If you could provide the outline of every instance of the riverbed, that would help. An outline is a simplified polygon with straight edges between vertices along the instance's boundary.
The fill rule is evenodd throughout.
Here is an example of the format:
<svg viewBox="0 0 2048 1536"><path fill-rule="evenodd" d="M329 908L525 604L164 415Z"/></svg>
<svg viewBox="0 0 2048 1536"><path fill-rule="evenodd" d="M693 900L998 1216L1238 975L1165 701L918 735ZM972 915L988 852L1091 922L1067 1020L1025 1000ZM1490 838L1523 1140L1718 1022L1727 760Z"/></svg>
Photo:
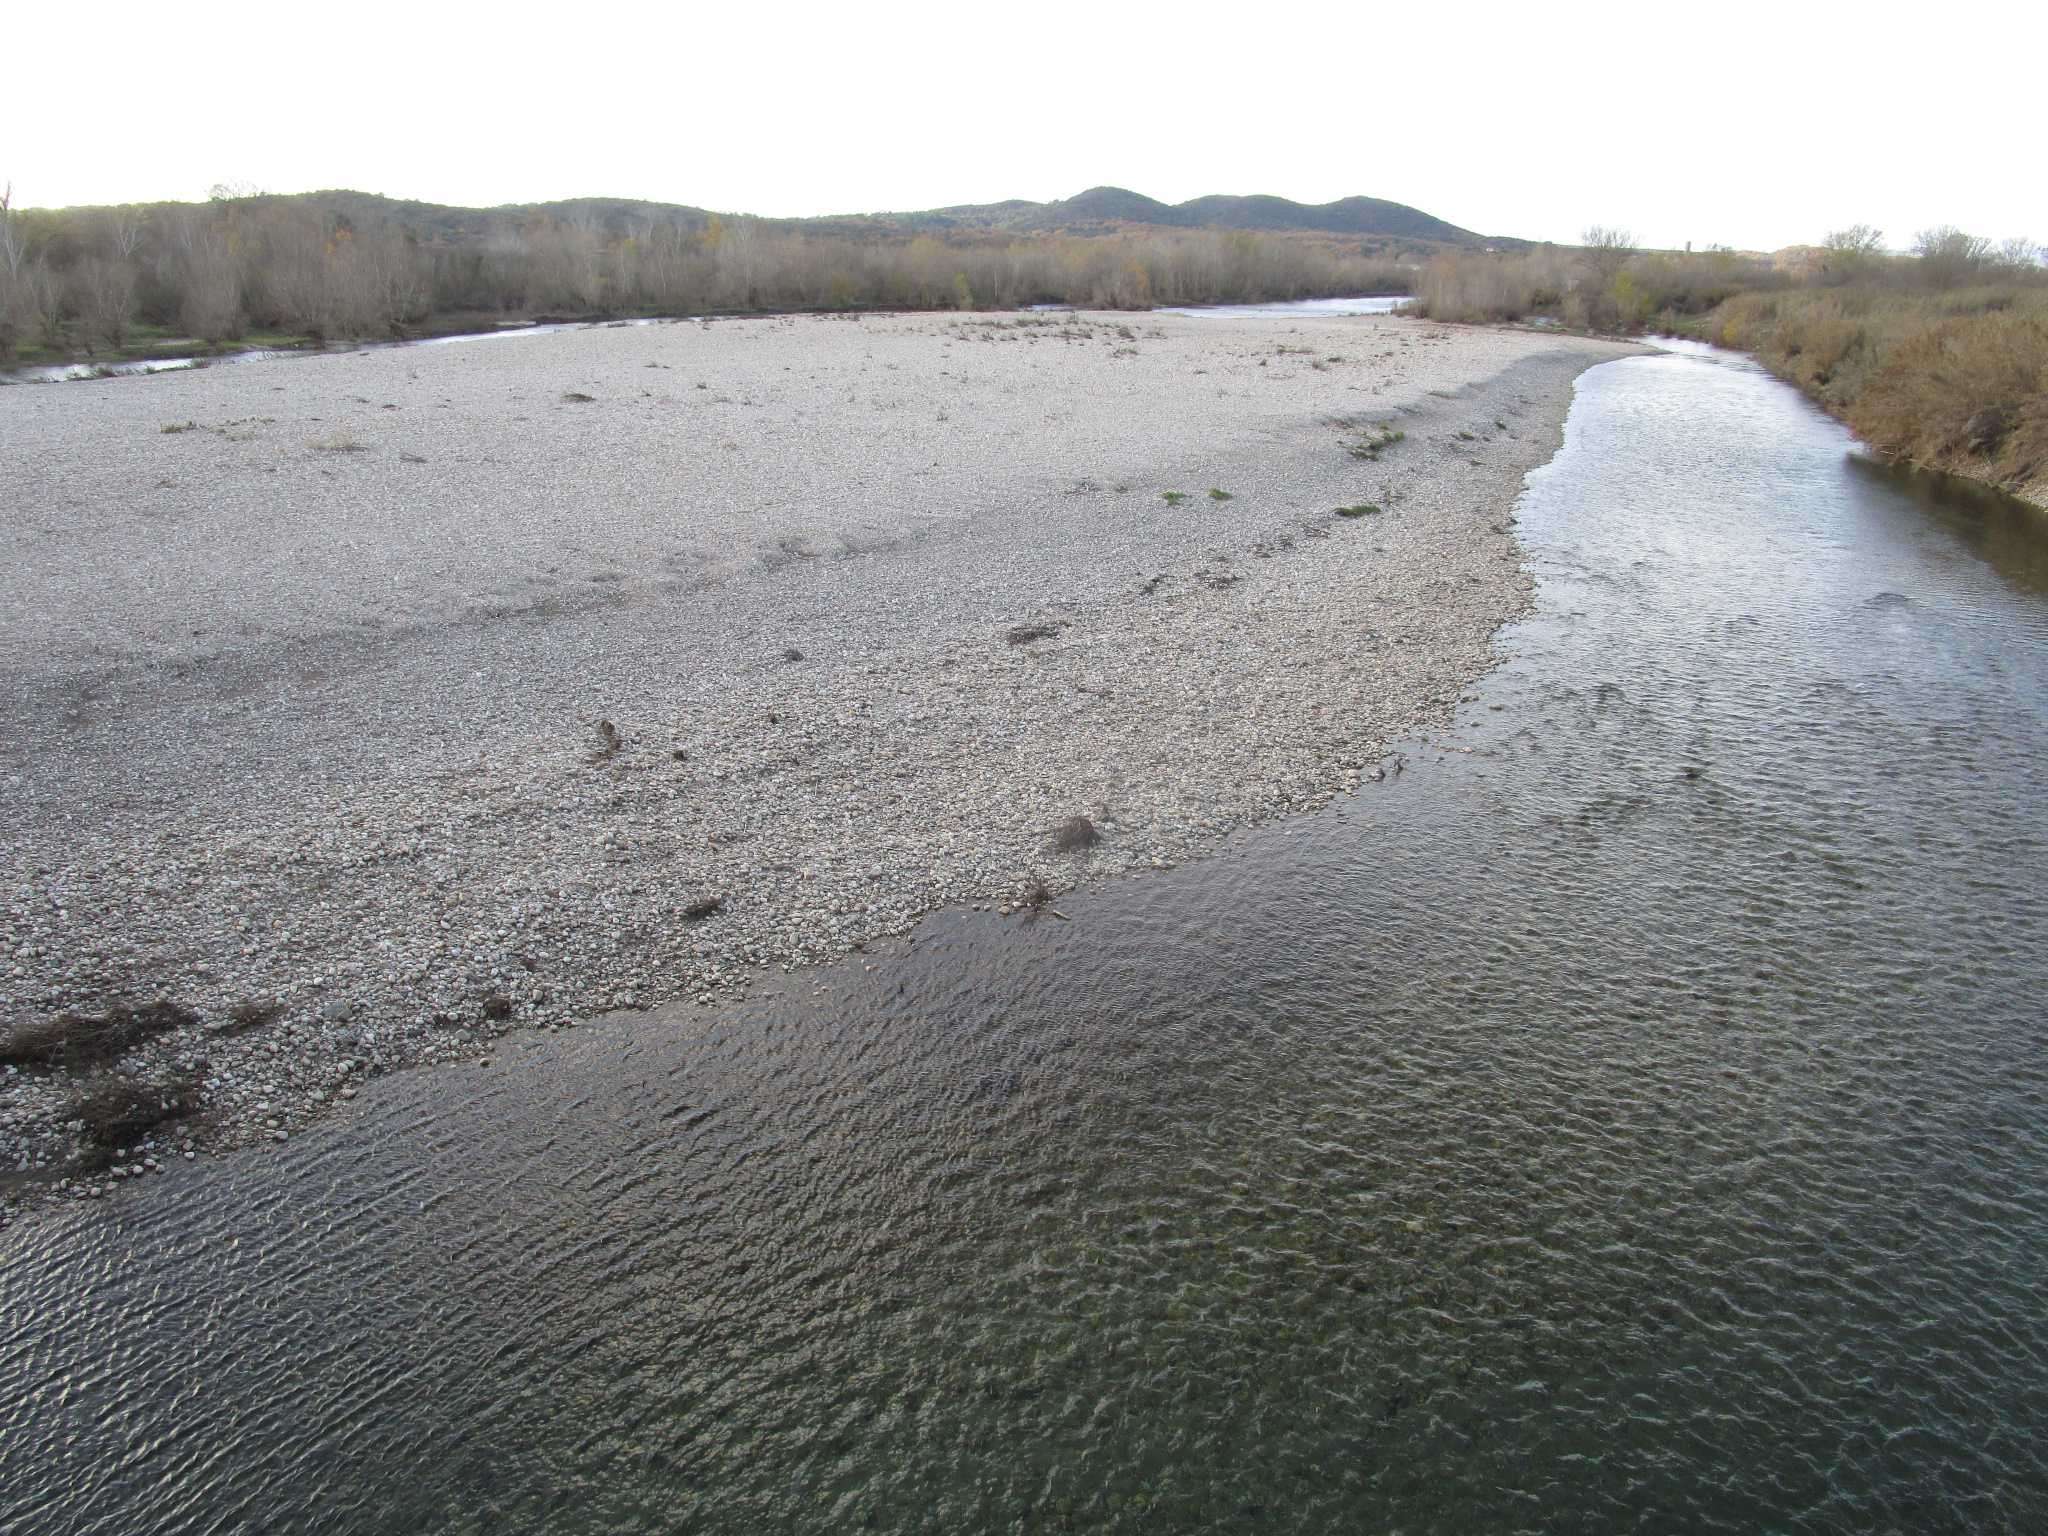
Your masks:
<svg viewBox="0 0 2048 1536"><path fill-rule="evenodd" d="M515 1042L494 1065L387 1077L319 1134L195 1173L180 1199L120 1201L0 1235L0 1525L46 1530L969 1530L2033 1530L2048 1512L2048 1075L2041 1050L2048 893L2048 605L2022 527L1878 473L1839 428L1742 360L1707 353L1615 361L1581 377L1563 448L1518 504L1536 603L1453 719L1396 744L1399 769L1316 812L1233 836L1217 857L1063 897L1065 921L948 910L894 952L792 977L743 1006L655 1015Z"/></svg>
<svg viewBox="0 0 2048 1536"><path fill-rule="evenodd" d="M1354 316L1150 317L1063 314L803 317L557 331L496 345L421 346L0 393L0 450L17 466L0 532L0 850L15 870L0 977L0 1201L106 1198L217 1148L290 1138L379 1076L428 1061L481 1060L510 1032L579 1027L601 1011L737 995L764 975L869 948L943 906L1041 904L1078 885L1178 865L1237 828L1316 807L1379 768L1389 742L1447 714L1529 592L1507 520L1523 475L1553 453L1575 374L1628 347ZM111 1065L150 1102L199 1112L78 1160L79 1096L108 1078L45 1070L18 1035L157 999L171 1027Z"/></svg>

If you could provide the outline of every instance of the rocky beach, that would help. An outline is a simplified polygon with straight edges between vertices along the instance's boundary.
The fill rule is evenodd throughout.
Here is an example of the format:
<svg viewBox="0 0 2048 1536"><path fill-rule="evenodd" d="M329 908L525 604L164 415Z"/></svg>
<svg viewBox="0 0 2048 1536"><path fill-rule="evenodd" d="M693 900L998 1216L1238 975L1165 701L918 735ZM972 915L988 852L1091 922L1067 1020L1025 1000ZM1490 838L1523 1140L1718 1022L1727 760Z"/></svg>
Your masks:
<svg viewBox="0 0 2048 1536"><path fill-rule="evenodd" d="M1445 721L1530 591L1511 523L1521 479L1555 452L1576 375L1628 346L1528 331L1452 329L1406 319L1060 314L771 318L610 326L238 364L144 378L0 388L0 446L12 468L0 531L1 774L0 1193L8 1220L42 1201L91 1199L215 1151L293 1136L381 1073L490 1054L498 1037L686 999L713 1005L767 973L860 951L955 903L1045 916L1068 887L1198 858L1232 830L1307 809L1398 767L1386 745Z"/></svg>

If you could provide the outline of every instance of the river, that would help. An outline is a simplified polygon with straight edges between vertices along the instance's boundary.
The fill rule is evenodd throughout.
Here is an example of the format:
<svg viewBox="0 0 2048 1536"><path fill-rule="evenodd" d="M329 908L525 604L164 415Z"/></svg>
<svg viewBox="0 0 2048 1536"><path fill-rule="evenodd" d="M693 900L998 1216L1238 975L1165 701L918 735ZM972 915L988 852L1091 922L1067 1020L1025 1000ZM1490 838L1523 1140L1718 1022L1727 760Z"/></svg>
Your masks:
<svg viewBox="0 0 2048 1536"><path fill-rule="evenodd" d="M1600 366L1582 377L1561 453L1529 481L1518 515L1539 595L1451 730L1406 745L1397 771L1320 813L1238 837L1214 860L1060 899L1067 921L939 913L904 951L794 978L749 1004L515 1039L500 1064L391 1077L319 1133L181 1177L179 1189L19 1224L0 1238L0 1528L12 1532L1274 1530L2030 1531L2048 1520L2048 564L2032 513L1890 476L1793 392L1737 358L1691 349Z"/></svg>

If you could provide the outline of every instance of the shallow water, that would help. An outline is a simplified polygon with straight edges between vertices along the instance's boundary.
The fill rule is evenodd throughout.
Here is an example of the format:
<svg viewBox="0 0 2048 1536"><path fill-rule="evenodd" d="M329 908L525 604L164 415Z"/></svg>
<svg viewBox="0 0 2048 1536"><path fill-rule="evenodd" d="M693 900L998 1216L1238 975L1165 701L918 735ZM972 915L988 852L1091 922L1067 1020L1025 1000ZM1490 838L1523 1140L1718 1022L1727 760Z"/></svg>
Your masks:
<svg viewBox="0 0 2048 1536"><path fill-rule="evenodd" d="M1540 594L1454 727L1405 748L1405 770L1324 812L1240 838L1210 862L1060 900L1070 922L940 914L904 955L805 978L751 1006L509 1042L498 1063L380 1081L341 1125L130 1199L0 1234L0 1529L45 1532L818 1530L2037 1530L2048 1520L2048 959L2048 609L2024 535L1972 538L1973 518L1860 461L1844 431L1744 362L1698 352L1617 362L1585 375L1558 460L1532 478L1519 514Z"/></svg>
<svg viewBox="0 0 2048 1536"><path fill-rule="evenodd" d="M0 372L0 383L45 383L68 382L179 371L201 366L207 359L197 357L125 360L103 363L81 363L38 365ZM274 354L249 352L233 354L220 360L227 361Z"/></svg>
<svg viewBox="0 0 2048 1536"><path fill-rule="evenodd" d="M1391 314L1410 300L1405 295L1300 300L1259 303L1160 308L1158 313L1215 318L1297 318L1308 319Z"/></svg>
<svg viewBox="0 0 2048 1536"><path fill-rule="evenodd" d="M207 356L185 356L100 363L77 363L31 366L0 373L0 383L60 383L149 374L244 363L330 355L317 344L302 348L251 348ZM356 342L337 348L342 351L380 350L393 347L436 346L513 337L543 335L561 331L670 323L662 319L637 318L507 325L491 331L465 332L402 341Z"/></svg>

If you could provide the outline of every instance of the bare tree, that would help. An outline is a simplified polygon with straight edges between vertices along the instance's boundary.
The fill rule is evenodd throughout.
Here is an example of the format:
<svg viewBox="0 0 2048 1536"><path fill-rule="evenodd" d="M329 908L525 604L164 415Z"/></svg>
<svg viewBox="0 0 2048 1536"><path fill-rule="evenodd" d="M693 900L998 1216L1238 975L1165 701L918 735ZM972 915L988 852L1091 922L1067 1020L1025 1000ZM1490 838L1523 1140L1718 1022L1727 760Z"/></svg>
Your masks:
<svg viewBox="0 0 2048 1536"><path fill-rule="evenodd" d="M1592 278L1601 286L1609 285L1636 253L1636 243L1632 234L1622 229L1596 225L1588 228L1582 234L1583 264Z"/></svg>
<svg viewBox="0 0 2048 1536"><path fill-rule="evenodd" d="M0 357L10 356L19 341L24 324L17 231L12 210L12 188L10 182L0 193Z"/></svg>
<svg viewBox="0 0 2048 1536"><path fill-rule="evenodd" d="M1841 230L1831 231L1822 240L1823 249L1831 252L1864 256L1875 256L1883 251L1882 231L1868 224L1857 223Z"/></svg>
<svg viewBox="0 0 2048 1536"><path fill-rule="evenodd" d="M1634 235L1620 228L1596 225L1583 230L1579 262L1581 274L1568 299L1567 314L1574 323L1596 331L1616 328L1623 308L1617 290L1636 249Z"/></svg>
<svg viewBox="0 0 2048 1536"><path fill-rule="evenodd" d="M146 209L136 205L127 205L109 209L103 219L104 238L112 255L124 262L132 262L142 242L146 224Z"/></svg>
<svg viewBox="0 0 2048 1536"><path fill-rule="evenodd" d="M137 278L130 262L119 258L95 255L78 262L71 275L71 300L89 341L98 338L117 350L124 342L133 317Z"/></svg>
<svg viewBox="0 0 2048 1536"><path fill-rule="evenodd" d="M64 297L62 284L39 256L25 263L20 269L17 281L24 315L34 326L43 345L54 351L63 346Z"/></svg>
<svg viewBox="0 0 2048 1536"><path fill-rule="evenodd" d="M1582 246L1594 259L1618 265L1636 252L1636 241L1632 233L1617 227L1595 225L1587 227L1582 234Z"/></svg>
<svg viewBox="0 0 2048 1536"><path fill-rule="evenodd" d="M1954 226L1939 226L1918 232L1913 250L1920 261L1921 274L1932 284L1939 287L1953 286L1978 272L1992 255L1991 241L1983 237L1971 235Z"/></svg>
<svg viewBox="0 0 2048 1536"><path fill-rule="evenodd" d="M2037 268L2048 260L2048 247L2036 245L2028 236L2015 236L2003 241L1998 248L1997 259L2000 265L2019 272Z"/></svg>
<svg viewBox="0 0 2048 1536"><path fill-rule="evenodd" d="M12 185L10 181L0 193L0 270L7 278L18 281L26 258L25 236L20 226L19 214L12 208Z"/></svg>
<svg viewBox="0 0 2048 1536"><path fill-rule="evenodd" d="M179 325L188 335L213 343L242 335L243 325L241 278L234 240L225 218L226 209L219 207L185 210L174 224L163 276L177 297Z"/></svg>

